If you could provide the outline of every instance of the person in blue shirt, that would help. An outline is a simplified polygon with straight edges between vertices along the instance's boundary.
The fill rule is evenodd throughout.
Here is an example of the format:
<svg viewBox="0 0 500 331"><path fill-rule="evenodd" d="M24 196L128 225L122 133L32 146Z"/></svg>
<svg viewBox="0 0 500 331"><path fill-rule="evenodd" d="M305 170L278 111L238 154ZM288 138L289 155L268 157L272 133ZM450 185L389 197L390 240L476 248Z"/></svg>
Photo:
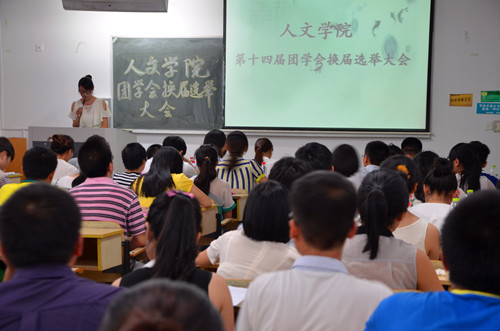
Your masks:
<svg viewBox="0 0 500 331"><path fill-rule="evenodd" d="M366 330L494 330L500 330L500 239L500 190L486 190L475 193L459 203L446 218L442 231L443 264L449 271L452 291L420 293L398 293L382 301L366 324Z"/></svg>

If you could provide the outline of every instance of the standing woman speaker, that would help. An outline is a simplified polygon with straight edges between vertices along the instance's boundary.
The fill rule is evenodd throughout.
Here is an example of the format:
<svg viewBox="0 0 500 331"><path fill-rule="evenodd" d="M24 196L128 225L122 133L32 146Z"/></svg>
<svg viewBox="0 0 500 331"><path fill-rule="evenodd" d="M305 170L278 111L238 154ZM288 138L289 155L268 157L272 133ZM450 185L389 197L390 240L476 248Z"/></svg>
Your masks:
<svg viewBox="0 0 500 331"><path fill-rule="evenodd" d="M94 86L91 75L87 75L79 80L78 87L81 98L74 102L73 102L69 116L73 121L73 127L90 128L109 128L108 120L111 116L111 112L107 108L105 101L95 97L93 94Z"/></svg>

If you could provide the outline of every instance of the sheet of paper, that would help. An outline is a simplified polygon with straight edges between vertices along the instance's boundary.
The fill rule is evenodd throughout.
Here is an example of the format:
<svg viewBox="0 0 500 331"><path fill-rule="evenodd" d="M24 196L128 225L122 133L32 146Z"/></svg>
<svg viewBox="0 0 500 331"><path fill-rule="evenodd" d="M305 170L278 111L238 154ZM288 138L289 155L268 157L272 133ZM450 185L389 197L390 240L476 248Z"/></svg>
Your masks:
<svg viewBox="0 0 500 331"><path fill-rule="evenodd" d="M233 306L237 306L243 301L245 297L247 292L247 288L237 287L232 286L228 286L229 288L232 300Z"/></svg>

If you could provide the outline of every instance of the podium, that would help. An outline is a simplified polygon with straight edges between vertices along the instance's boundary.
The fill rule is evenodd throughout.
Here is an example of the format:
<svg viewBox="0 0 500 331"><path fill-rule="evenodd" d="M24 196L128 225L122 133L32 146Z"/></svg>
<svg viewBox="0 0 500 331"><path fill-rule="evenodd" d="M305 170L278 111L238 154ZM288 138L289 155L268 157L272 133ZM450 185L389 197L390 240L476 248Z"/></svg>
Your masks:
<svg viewBox="0 0 500 331"><path fill-rule="evenodd" d="M43 146L49 148L51 142L47 139L55 134L61 134L71 136L75 142L75 153L74 157L77 157L79 148L85 141L89 137L93 135L99 135L105 138L109 144L114 157L113 162L114 168L114 172L121 172L126 170L122 162L121 153L122 149L129 143L137 141L136 136L128 131L110 128L81 128L59 127L30 127L28 129L28 148L35 146Z"/></svg>

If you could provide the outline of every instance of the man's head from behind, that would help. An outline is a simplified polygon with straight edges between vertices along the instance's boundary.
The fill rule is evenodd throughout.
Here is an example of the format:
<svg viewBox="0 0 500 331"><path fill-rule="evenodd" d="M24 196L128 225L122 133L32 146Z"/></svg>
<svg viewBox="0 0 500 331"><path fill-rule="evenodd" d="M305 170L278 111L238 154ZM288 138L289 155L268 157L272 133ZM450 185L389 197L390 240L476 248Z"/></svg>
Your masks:
<svg viewBox="0 0 500 331"><path fill-rule="evenodd" d="M500 295L500 244L500 190L482 190L461 201L457 205L448 215L442 229L442 241L444 261L450 272L450 279L453 284L469 290L480 291Z"/></svg>
<svg viewBox="0 0 500 331"><path fill-rule="evenodd" d="M76 251L76 246L78 242L81 219L80 212L73 198L63 190L47 184L37 183L25 187L17 191L0 209L0 240L3 252L6 256L9 264L16 268L27 267L42 264L67 264Z"/></svg>
<svg viewBox="0 0 500 331"><path fill-rule="evenodd" d="M44 180L51 179L54 172L57 166L57 155L53 151L41 146L35 146L27 151L24 155L22 163L23 173L27 179L43 181Z"/></svg>
<svg viewBox="0 0 500 331"><path fill-rule="evenodd" d="M108 175L109 167L113 157L109 145L103 137L95 135L88 138L78 151L78 161L81 171L85 176L90 178L99 177L103 177Z"/></svg>
<svg viewBox="0 0 500 331"><path fill-rule="evenodd" d="M14 148L11 142L5 137L0 137L0 170L5 170L9 165L12 160L14 160L15 153Z"/></svg>
<svg viewBox="0 0 500 331"><path fill-rule="evenodd" d="M139 170L139 172L143 170L143 166L145 162L146 158L146 151L144 147L140 144L136 142L134 142L126 145L122 152L122 160L126 169L129 170Z"/></svg>
<svg viewBox="0 0 500 331"><path fill-rule="evenodd" d="M205 135L204 139L203 144L208 144L212 145L218 150L219 156L219 157L223 157L223 156L225 152L226 136L224 132L220 130L216 129L212 129Z"/></svg>
<svg viewBox="0 0 500 331"><path fill-rule="evenodd" d="M295 156L296 158L304 161L310 165L313 170L332 170L332 154L326 146L316 142L311 142L301 147L296 151Z"/></svg>
<svg viewBox="0 0 500 331"><path fill-rule="evenodd" d="M290 190L293 182L304 175L312 171L310 165L304 161L293 157L283 157L274 164L269 174L269 179L278 181L282 184L289 190Z"/></svg>
<svg viewBox="0 0 500 331"><path fill-rule="evenodd" d="M417 138L413 137L408 137L403 140L401 144L401 148L404 154L408 157L412 158L422 151L423 146L421 141Z"/></svg>
<svg viewBox="0 0 500 331"><path fill-rule="evenodd" d="M183 138L179 136L167 136L163 141L163 147L173 147L177 149L181 154L181 156L184 156L186 152L187 148L186 144Z"/></svg>
<svg viewBox="0 0 500 331"><path fill-rule="evenodd" d="M366 145L365 150L365 155L363 159L364 165L380 165L389 155L389 149L386 143L379 141L371 141Z"/></svg>
<svg viewBox="0 0 500 331"><path fill-rule="evenodd" d="M354 186L342 175L327 171L315 171L306 175L293 183L290 197L293 215L293 221L300 231L305 243L309 246L315 249L324 251L342 247L349 233L353 228L356 209L356 192Z"/></svg>

